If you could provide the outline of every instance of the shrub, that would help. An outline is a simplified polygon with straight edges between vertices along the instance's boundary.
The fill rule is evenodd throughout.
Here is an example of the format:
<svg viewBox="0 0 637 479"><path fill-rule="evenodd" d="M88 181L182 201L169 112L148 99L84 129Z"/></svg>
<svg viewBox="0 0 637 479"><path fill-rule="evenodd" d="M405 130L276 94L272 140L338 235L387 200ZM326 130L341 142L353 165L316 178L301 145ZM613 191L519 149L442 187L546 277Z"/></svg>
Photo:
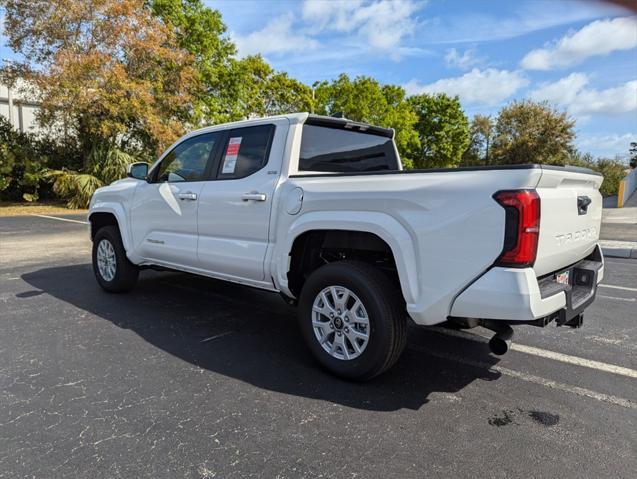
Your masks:
<svg viewBox="0 0 637 479"><path fill-rule="evenodd" d="M70 208L87 208L91 198L96 189L109 184L125 176L127 165L136 161L134 157L118 149L107 146L95 146L89 154L86 167L79 171L66 169L50 170L47 175L54 181L53 191L61 197L67 199L67 203Z"/></svg>
<svg viewBox="0 0 637 479"><path fill-rule="evenodd" d="M600 188L600 191L603 197L617 195L620 181L626 176L626 164L617 159L599 159L593 168L604 176L604 180Z"/></svg>
<svg viewBox="0 0 637 479"><path fill-rule="evenodd" d="M41 186L45 178L44 171L46 163L46 158L39 154L39 143L34 135L22 133L15 130L6 119L0 116L0 200L21 201L19 200L34 201L38 199Z"/></svg>

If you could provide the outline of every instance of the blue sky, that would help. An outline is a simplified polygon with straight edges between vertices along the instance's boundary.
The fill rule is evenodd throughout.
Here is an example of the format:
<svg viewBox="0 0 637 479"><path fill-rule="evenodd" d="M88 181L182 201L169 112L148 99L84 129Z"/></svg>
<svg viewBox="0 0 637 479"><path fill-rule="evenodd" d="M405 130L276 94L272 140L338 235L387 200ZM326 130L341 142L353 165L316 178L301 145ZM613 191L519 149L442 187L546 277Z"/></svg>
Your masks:
<svg viewBox="0 0 637 479"><path fill-rule="evenodd" d="M584 151L606 156L625 155L630 141L637 141L637 18L626 11L607 3L572 0L553 1L443 0L206 0L206 4L219 10L241 54L261 53L273 66L308 84L318 80L329 80L341 73L373 76L382 82L403 85L409 93L442 91L459 95L467 115L494 114L510 100L528 98L549 101L568 111L577 121L577 145Z"/></svg>
<svg viewBox="0 0 637 479"><path fill-rule="evenodd" d="M318 80L329 80L341 73L372 76L382 82L402 85L408 93L443 92L459 96L467 114L494 114L510 100L527 98L549 101L568 111L577 121L577 144L580 149L601 156L626 155L629 141L637 141L637 16L610 4L591 0L466 0L203 0L207 5L220 11L230 36L238 45L240 55L260 53L275 67L308 84ZM14 56L0 36L0 59Z"/></svg>

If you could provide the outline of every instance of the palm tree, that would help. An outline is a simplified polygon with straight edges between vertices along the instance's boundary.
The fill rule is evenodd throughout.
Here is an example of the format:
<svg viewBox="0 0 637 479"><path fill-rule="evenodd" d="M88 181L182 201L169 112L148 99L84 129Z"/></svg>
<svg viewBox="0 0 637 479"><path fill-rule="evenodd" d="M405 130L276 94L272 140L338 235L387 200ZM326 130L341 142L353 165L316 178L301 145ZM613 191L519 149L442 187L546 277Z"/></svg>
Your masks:
<svg viewBox="0 0 637 479"><path fill-rule="evenodd" d="M112 182L125 177L127 166L136 161L134 157L118 149L107 146L96 146L91 151L87 159L86 166L82 171L74 171L65 169L59 170L49 170L48 176L54 180L53 189L56 194L68 200L67 204L69 208L87 208L95 190Z"/></svg>

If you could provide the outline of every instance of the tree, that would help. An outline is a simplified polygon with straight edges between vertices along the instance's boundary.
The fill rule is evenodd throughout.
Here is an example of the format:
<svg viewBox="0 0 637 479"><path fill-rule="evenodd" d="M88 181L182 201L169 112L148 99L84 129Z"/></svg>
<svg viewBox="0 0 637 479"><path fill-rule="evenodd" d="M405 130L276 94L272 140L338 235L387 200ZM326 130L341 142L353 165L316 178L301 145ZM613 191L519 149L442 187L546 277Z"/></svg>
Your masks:
<svg viewBox="0 0 637 479"><path fill-rule="evenodd" d="M420 147L415 158L416 166L422 168L449 167L457 166L460 162L470 140L469 122L461 107L458 97L450 97L445 94L422 94L410 97L409 102L416 114L418 119L415 126L419 139Z"/></svg>
<svg viewBox="0 0 637 479"><path fill-rule="evenodd" d="M31 94L41 101L40 123L47 128L58 128L77 141L87 167L88 155L96 145L106 145L112 148L140 148L158 152L184 132L184 125L192 116L192 101L199 93L193 55L181 48L170 26L153 16L142 0L5 0L5 33L10 47L25 60L4 73L11 77L22 77L33 87Z"/></svg>
<svg viewBox="0 0 637 479"><path fill-rule="evenodd" d="M240 60L234 60L225 82L226 88L225 92L229 115L229 119L234 120L311 110L312 92L308 86L290 77L285 73L276 71L258 55L246 57Z"/></svg>
<svg viewBox="0 0 637 479"><path fill-rule="evenodd" d="M201 0L151 0L152 13L174 28L179 45L193 55L198 80L202 86L193 101L193 119L198 123L212 124L255 117L305 111L311 109L311 89L297 80L291 78L284 72L277 72L259 55L236 59L236 46L225 36L226 28L218 11L206 7Z"/></svg>
<svg viewBox="0 0 637 479"><path fill-rule="evenodd" d="M637 168L637 142L632 142L630 143L629 156L629 163L631 168L633 169Z"/></svg>
<svg viewBox="0 0 637 479"><path fill-rule="evenodd" d="M220 12L206 7L201 0L149 0L148 4L153 14L159 18L175 32L177 44L192 55L194 59L195 74L201 88L193 93L192 105L193 123L216 123L236 119L233 115L230 100L233 90L227 86L227 82L234 67L233 57L236 53L236 47L226 35L227 28L222 20Z"/></svg>
<svg viewBox="0 0 637 479"><path fill-rule="evenodd" d="M491 156L496 164L506 164L544 163L549 164L564 165L574 147L572 143L575 137L574 127L575 121L567 116L565 112L558 110L545 102L538 103L526 100L513 102L502 109L499 113L495 126L495 136L491 150Z"/></svg>
<svg viewBox="0 0 637 479"><path fill-rule="evenodd" d="M87 208L96 189L120 179L124 176L127 165L135 161L135 158L120 150L102 145L96 145L89 154L87 165L82 172L65 169L48 171L48 176L53 179L53 190L61 197L67 199L69 208Z"/></svg>
<svg viewBox="0 0 637 479"><path fill-rule="evenodd" d="M463 153L462 162L465 165L488 165L490 162L490 149L493 141L494 131L494 122L491 116L480 115L478 114L472 119L470 127L470 141L467 150Z"/></svg>
<svg viewBox="0 0 637 479"><path fill-rule="evenodd" d="M394 129L396 144L406 167L412 167L414 155L419 150L419 140L414 127L417 121L417 117L405 97L405 91L400 87L392 85L381 86L377 81L369 77L362 76L352 80L346 74L342 74L336 79L331 82L323 81L314 84L314 111L319 114L330 115L337 113L343 113L345 117L349 119Z"/></svg>

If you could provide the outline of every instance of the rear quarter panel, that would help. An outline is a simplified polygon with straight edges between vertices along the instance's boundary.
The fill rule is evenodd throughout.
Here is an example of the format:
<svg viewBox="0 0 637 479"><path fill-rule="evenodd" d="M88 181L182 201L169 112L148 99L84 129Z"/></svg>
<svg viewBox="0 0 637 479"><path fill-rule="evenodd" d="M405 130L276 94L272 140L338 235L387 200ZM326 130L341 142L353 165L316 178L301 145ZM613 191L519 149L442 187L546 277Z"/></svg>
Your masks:
<svg viewBox="0 0 637 479"><path fill-rule="evenodd" d="M289 266L289 248L298 232L313 229L356 229L365 226L366 230L374 232L384 228L395 240L388 242L397 260L401 285L410 315L419 324L435 324L446 320L453 300L467 285L486 270L502 251L504 232L504 211L491 197L498 189L534 188L541 175L541 169L518 169L513 170L454 171L381 175L293 177L288 180L289 186L303 188L303 202L301 212L296 215L287 215L280 208L276 231L275 275L280 288L287 292L287 273ZM391 222L383 220L383 216L391 217Z"/></svg>

